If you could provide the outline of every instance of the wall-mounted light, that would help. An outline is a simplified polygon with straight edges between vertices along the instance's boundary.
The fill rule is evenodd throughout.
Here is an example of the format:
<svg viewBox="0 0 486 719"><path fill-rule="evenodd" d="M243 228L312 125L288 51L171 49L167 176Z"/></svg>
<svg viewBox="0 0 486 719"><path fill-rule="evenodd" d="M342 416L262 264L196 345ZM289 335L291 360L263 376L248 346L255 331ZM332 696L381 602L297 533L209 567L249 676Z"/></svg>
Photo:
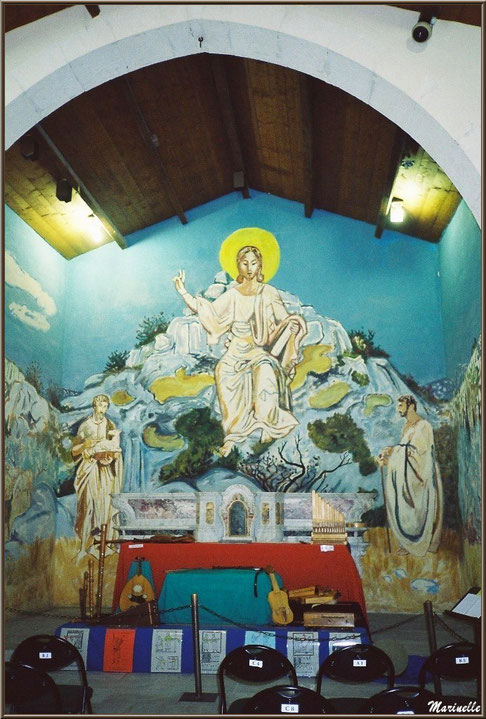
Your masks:
<svg viewBox="0 0 486 719"><path fill-rule="evenodd" d="M395 197L393 197L390 206L389 218L391 223L400 223L404 221L405 217L405 213L403 205L403 200Z"/></svg>

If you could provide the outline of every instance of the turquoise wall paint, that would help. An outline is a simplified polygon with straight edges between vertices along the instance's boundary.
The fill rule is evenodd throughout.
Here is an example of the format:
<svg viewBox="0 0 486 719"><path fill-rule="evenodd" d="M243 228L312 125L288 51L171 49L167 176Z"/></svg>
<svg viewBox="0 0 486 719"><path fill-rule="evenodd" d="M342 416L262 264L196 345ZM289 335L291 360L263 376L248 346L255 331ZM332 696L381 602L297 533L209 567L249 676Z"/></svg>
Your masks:
<svg viewBox="0 0 486 719"><path fill-rule="evenodd" d="M136 330L142 318L163 310L169 315L182 315L183 303L173 288L172 277L181 268L186 269L186 286L193 294L205 290L220 269L218 258L221 243L228 234L241 227L258 226L275 233L281 247L281 265L272 282L276 287L297 294L304 303L313 305L318 312L341 322L346 329L374 329L375 342L390 353L392 363L405 374L411 374L423 384L444 376L444 366L438 271L438 246L386 230L379 241L374 236L374 226L322 211L314 211L311 219L304 218L302 205L252 191L252 199L243 200L240 194L234 193L187 212L188 224L184 226L175 218L133 234L127 238L129 248L123 251L112 243L68 262L68 291L66 301L66 338L64 358L64 386L80 390L87 376L102 371L111 351L134 347Z"/></svg>
<svg viewBox="0 0 486 719"><path fill-rule="evenodd" d="M463 368L470 360L473 343L481 331L481 232L471 212L465 203L461 202L452 220L443 234L439 247L440 280L444 337L445 365L446 374L451 380L461 376Z"/></svg>
<svg viewBox="0 0 486 719"><path fill-rule="evenodd" d="M66 291L67 262L6 205L4 214L5 232L5 355L24 371L33 360L39 364L44 385L60 385L62 381L64 313L64 302Z"/></svg>

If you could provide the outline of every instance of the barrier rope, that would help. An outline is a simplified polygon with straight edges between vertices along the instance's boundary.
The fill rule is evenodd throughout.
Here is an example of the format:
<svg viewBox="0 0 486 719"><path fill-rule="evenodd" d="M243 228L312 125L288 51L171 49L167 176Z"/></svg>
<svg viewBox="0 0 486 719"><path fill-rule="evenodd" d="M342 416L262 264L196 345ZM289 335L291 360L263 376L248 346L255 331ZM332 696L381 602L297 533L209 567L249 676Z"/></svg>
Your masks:
<svg viewBox="0 0 486 719"><path fill-rule="evenodd" d="M440 617L434 612L433 613L434 619L438 621L443 627L445 629L453 636L463 642L470 643L470 640L468 640L463 637L454 630Z"/></svg>
<svg viewBox="0 0 486 719"><path fill-rule="evenodd" d="M278 631L268 630L262 630L257 627L240 623L230 618L220 614L203 605L199 605L199 608L204 610L226 623L237 627L246 631L250 631L267 636L287 640L288 635L279 634ZM61 619L66 619L72 623L89 621L89 618L74 617L56 613L38 612L23 610L16 608L6 608L6 610L17 614L35 616L43 616ZM191 609L191 605L180 605L182 606L159 610L159 614L170 614L177 611ZM356 632L352 634L340 635L339 640L356 639ZM302 633L309 633L309 631L314 631L314 628L310 629L303 628L301 629L293 630L295 634ZM295 636L295 641L309 641L305 637ZM320 642L322 640L316 639Z"/></svg>

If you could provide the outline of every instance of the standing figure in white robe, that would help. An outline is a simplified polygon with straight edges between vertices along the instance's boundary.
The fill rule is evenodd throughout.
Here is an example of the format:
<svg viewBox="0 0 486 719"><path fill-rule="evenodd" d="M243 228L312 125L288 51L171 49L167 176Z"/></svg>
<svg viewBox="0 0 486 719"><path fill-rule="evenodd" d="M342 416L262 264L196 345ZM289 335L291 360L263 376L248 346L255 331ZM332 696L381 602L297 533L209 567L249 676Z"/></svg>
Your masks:
<svg viewBox="0 0 486 719"><path fill-rule="evenodd" d="M378 456L379 463L387 467L384 491L388 523L400 546L397 554L409 554L419 557L425 556L427 552L437 552L441 534L443 518L443 493L439 467L436 459L432 425L416 413L416 400L411 394L399 397L397 408L400 415L406 419L399 445L391 447L385 447Z"/></svg>
<svg viewBox="0 0 486 719"><path fill-rule="evenodd" d="M74 486L77 496L77 514L75 522L75 531L81 541L81 546L76 559L78 561L87 554L98 556L94 542L95 537L100 531L103 524L107 524L107 538L112 540L116 535L113 522L114 512L112 507L111 494L120 492L122 487L123 463L119 440L119 432L112 421L105 416L109 405L108 395L101 394L94 397L92 404L93 414L81 424L71 450L75 461L79 461L74 482ZM106 554L112 553L113 549L107 545Z"/></svg>
<svg viewBox="0 0 486 719"><path fill-rule="evenodd" d="M257 430L261 430L261 441L266 442L287 436L299 423L291 412L290 384L295 373L300 343L307 331L305 321L301 316L288 313L277 289L263 283L262 254L255 246L245 246L237 253L238 284L230 288L213 302L199 296L194 297L185 289L185 276L182 270L174 279L175 286L189 308L197 314L208 335L209 344L216 344L223 334L227 333L226 350L215 368L215 381L221 412L225 440L219 452L226 457L236 443L240 443Z"/></svg>

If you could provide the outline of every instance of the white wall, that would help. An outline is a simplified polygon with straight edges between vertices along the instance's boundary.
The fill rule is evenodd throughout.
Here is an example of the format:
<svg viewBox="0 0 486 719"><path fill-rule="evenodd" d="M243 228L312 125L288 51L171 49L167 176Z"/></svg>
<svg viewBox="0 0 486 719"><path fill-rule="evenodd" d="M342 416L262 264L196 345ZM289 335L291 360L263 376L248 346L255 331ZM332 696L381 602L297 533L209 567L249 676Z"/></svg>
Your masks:
<svg viewBox="0 0 486 719"><path fill-rule="evenodd" d="M77 95L108 80L147 65L190 54L205 52L237 55L276 63L307 73L343 89L369 104L403 128L437 161L459 190L479 224L481 200L480 168L481 164L481 28L437 20L430 40L424 46L411 41L411 29L418 18L418 13L381 5L180 5L102 5L100 15L92 19L83 5L74 6L8 33L5 44L6 148L34 124Z"/></svg>

